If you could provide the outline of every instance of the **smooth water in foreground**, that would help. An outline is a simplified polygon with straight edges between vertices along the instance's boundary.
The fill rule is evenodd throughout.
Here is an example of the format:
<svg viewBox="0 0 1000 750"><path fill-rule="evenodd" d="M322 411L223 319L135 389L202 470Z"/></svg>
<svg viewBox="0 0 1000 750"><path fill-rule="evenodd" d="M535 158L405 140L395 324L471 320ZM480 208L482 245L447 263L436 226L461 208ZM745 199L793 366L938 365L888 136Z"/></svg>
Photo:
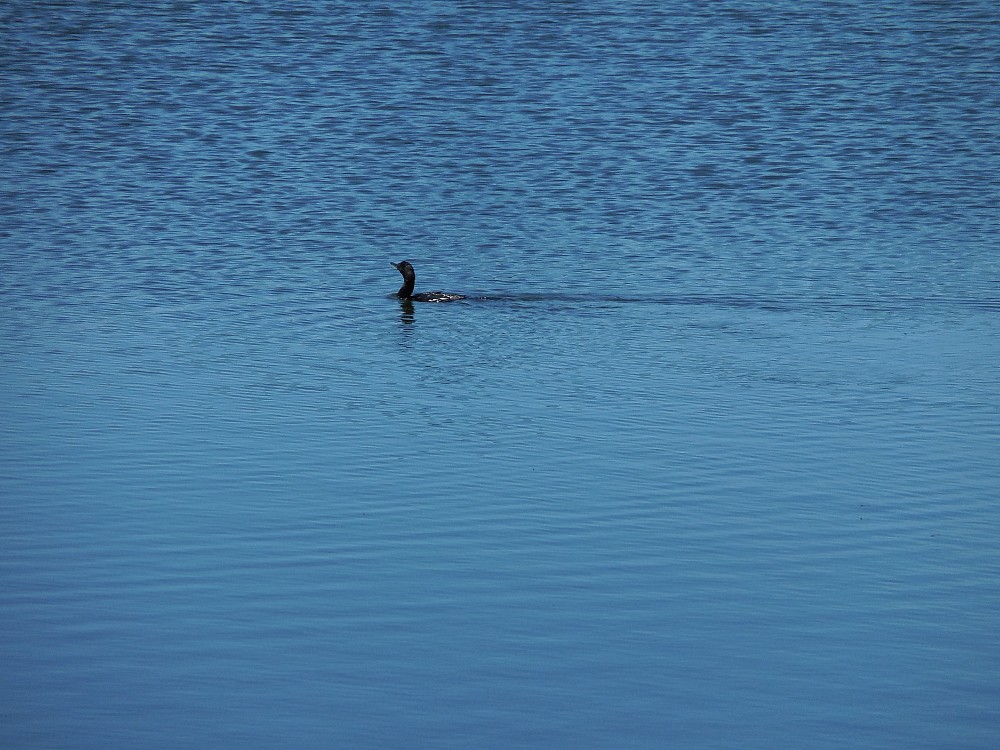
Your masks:
<svg viewBox="0 0 1000 750"><path fill-rule="evenodd" d="M14 748L994 748L1000 745L1000 285L997 90L1000 15L992 3L444 3L14 3L0 9L0 189L0 746ZM395 298L400 258L414 262L418 290L461 291L465 301L410 305Z"/></svg>

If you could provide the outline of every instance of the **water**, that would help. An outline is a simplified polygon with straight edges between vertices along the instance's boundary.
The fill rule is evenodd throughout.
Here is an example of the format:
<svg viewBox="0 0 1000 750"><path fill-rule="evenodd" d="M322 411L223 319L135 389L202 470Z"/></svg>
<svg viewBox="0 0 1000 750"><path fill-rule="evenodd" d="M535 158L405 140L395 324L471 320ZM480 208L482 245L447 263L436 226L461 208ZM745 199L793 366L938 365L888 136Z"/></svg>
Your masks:
<svg viewBox="0 0 1000 750"><path fill-rule="evenodd" d="M1000 742L1000 459L998 185L1000 16L992 2L649 3L30 3L13 0L2 14L0 413L0 744L14 748L394 748L557 748L995 748ZM406 306L390 296L401 280L388 263L407 257L417 266L417 288L463 291L464 302Z"/></svg>

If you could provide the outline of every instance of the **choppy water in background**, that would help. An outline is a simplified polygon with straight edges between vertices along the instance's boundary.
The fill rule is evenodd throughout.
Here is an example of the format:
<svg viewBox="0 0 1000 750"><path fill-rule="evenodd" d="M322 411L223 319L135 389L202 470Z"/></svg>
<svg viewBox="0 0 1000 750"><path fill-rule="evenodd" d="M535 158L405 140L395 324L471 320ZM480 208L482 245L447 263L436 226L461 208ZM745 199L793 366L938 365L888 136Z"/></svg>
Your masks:
<svg viewBox="0 0 1000 750"><path fill-rule="evenodd" d="M5 747L588 748L996 748L1000 742L1000 455L998 186L1000 14L993 2L648 3L70 3L12 1L0 9L0 264L0 740ZM473 299L446 305L400 305L390 259L415 262L419 288L464 291Z"/></svg>

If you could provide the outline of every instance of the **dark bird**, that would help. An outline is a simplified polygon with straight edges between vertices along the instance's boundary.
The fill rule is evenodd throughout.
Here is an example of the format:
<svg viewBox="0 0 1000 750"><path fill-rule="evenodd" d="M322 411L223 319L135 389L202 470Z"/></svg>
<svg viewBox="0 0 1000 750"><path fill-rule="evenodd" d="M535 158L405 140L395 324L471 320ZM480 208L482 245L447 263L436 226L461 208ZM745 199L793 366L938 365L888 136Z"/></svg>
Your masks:
<svg viewBox="0 0 1000 750"><path fill-rule="evenodd" d="M464 295L440 291L413 293L415 282L415 272L410 262L404 260L397 263L390 263L403 276L404 282L396 294L400 299L415 302L445 302L465 299Z"/></svg>

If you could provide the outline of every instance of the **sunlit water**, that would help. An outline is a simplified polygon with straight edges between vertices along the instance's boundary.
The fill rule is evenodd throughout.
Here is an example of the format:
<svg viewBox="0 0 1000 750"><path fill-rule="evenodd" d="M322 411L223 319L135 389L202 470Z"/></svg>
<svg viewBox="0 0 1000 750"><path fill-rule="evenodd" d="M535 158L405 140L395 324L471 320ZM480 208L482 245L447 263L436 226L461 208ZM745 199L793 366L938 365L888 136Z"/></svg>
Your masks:
<svg viewBox="0 0 1000 750"><path fill-rule="evenodd" d="M998 186L1000 14L993 3L315 3L14 3L1 9L0 248L0 745L13 748L994 748L1000 745L1000 454ZM417 266L417 288L464 292L466 301L407 306L394 297L401 257Z"/></svg>

